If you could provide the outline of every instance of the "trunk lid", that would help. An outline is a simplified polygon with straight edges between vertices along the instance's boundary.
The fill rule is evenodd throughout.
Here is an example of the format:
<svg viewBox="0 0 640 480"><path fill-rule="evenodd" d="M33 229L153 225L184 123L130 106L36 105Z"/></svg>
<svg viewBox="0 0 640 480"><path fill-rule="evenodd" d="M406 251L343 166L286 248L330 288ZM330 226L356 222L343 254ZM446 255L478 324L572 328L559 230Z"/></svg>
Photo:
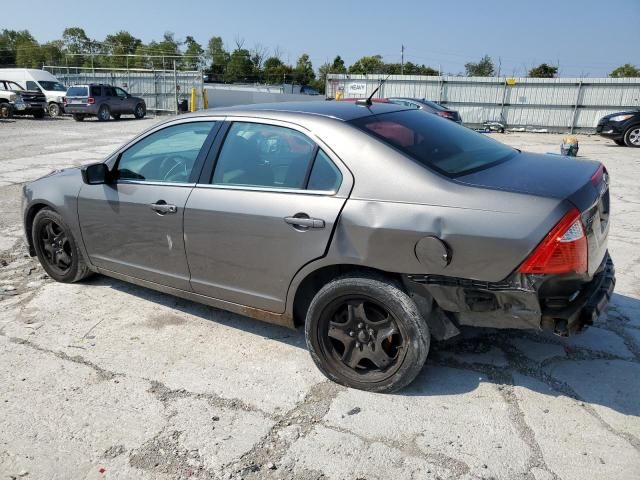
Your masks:
<svg viewBox="0 0 640 480"><path fill-rule="evenodd" d="M589 250L589 275L593 275L600 265L607 249L607 240L609 225L609 180L608 173L599 162L587 160L579 160L569 157L527 153L522 152L510 160L486 169L456 178L456 181L467 185L570 201L581 213Z"/></svg>

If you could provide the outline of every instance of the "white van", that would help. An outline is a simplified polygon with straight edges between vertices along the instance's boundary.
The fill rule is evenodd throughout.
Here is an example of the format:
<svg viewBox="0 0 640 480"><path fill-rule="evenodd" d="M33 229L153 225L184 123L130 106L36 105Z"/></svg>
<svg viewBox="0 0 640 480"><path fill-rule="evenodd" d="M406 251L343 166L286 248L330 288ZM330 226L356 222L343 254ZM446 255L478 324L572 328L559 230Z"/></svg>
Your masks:
<svg viewBox="0 0 640 480"><path fill-rule="evenodd" d="M57 78L47 71L36 69L14 68L16 69L0 69L0 76L2 80L14 81L27 90L39 90L46 96L47 106L47 110L50 116L55 117L63 113L63 99L66 94L67 89Z"/></svg>

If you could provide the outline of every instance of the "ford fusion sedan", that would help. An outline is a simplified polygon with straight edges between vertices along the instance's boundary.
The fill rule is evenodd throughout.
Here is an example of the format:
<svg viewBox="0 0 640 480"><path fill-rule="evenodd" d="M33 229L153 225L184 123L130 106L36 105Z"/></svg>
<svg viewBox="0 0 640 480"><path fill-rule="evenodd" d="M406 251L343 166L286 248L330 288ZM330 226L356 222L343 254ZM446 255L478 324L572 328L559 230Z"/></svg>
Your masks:
<svg viewBox="0 0 640 480"><path fill-rule="evenodd" d="M302 102L211 110L163 121L121 147L103 162L55 172L24 186L23 203L25 233L30 253L38 258L51 277L62 282L78 282L93 272L287 327L304 326L308 348L317 366L328 378L350 387L379 392L394 391L410 383L423 367L432 341L451 338L464 326L553 331L561 336L575 333L594 322L603 311L613 291L615 276L607 245L610 216L608 173L599 162L521 152L430 113L389 103Z"/></svg>

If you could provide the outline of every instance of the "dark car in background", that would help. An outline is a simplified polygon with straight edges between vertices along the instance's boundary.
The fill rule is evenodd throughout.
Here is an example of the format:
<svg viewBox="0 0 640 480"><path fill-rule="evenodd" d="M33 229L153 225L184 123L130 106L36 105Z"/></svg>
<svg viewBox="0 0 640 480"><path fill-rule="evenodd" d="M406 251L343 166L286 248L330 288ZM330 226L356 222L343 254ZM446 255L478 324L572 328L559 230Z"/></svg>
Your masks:
<svg viewBox="0 0 640 480"><path fill-rule="evenodd" d="M602 117L597 125L596 131L598 135L611 139L617 144L621 146L640 147L640 109L636 110L615 113Z"/></svg>
<svg viewBox="0 0 640 480"><path fill-rule="evenodd" d="M119 119L122 114L133 114L138 120L146 116L146 102L141 98L133 96L121 88L103 84L73 85L68 89L64 101L64 112L71 114L76 121L82 121L88 117L95 116L100 121L105 121L111 118Z"/></svg>
<svg viewBox="0 0 640 480"><path fill-rule="evenodd" d="M388 99L392 103L426 111L448 119L460 124L462 124L462 118L457 111L448 109L448 108L435 102L424 99L404 98L393 97Z"/></svg>
<svg viewBox="0 0 640 480"><path fill-rule="evenodd" d="M44 117L46 105L46 97L42 92L33 90L26 90L16 83L12 81L0 79L0 91L13 93L20 98L20 101L16 101L11 112L14 115L32 115L36 118L40 119Z"/></svg>

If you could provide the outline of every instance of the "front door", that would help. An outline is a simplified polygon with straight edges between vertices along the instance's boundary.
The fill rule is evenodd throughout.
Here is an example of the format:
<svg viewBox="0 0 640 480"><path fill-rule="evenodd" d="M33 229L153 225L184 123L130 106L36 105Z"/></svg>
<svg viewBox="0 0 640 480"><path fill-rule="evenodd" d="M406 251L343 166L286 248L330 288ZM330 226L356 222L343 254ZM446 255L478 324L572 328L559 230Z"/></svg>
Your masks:
<svg viewBox="0 0 640 480"><path fill-rule="evenodd" d="M160 128L144 137L122 152L113 168L114 181L103 185L83 185L78 198L79 217L83 240L91 262L97 267L184 290L190 290L189 273L185 255L183 231L184 207L198 175L215 131L215 121L191 121Z"/></svg>
<svg viewBox="0 0 640 480"><path fill-rule="evenodd" d="M307 263L324 255L336 221L349 193L352 181L347 169L341 170L327 153L301 131L281 125L246 122L233 122L218 155L212 178L198 184L189 198L185 212L185 239L192 287L195 292L223 300L279 313L284 312L288 287L296 272Z"/></svg>

